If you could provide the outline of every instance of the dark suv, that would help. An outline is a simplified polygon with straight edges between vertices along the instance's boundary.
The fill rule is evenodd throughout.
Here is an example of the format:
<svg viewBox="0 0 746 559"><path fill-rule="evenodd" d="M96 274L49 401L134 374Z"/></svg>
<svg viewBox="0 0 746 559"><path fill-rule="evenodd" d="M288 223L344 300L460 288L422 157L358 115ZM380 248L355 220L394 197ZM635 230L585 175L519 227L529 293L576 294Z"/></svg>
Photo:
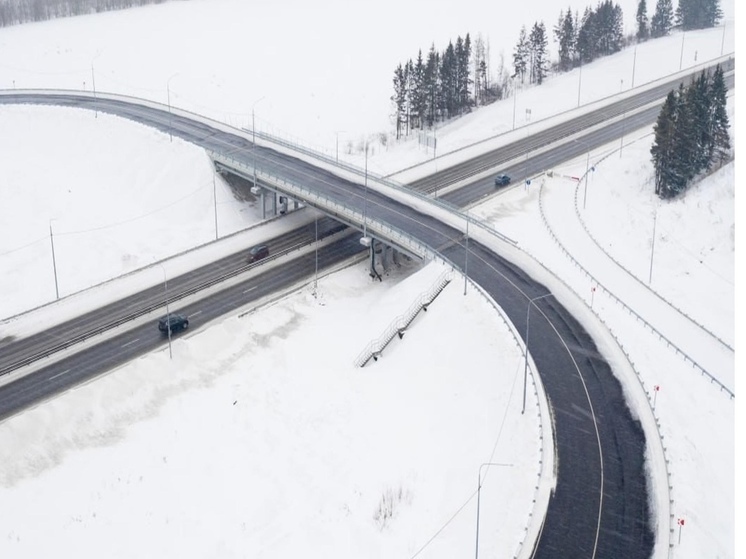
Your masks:
<svg viewBox="0 0 746 559"><path fill-rule="evenodd" d="M158 328L162 333L167 334L169 329L173 333L185 330L189 327L189 321L187 317L179 314L170 314L159 319Z"/></svg>
<svg viewBox="0 0 746 559"><path fill-rule="evenodd" d="M269 254L269 250L267 245L258 245L251 248L248 255L247 260L248 263L252 263L267 257Z"/></svg>
<svg viewBox="0 0 746 559"><path fill-rule="evenodd" d="M508 185L511 181L511 179L509 175L502 173L504 174L500 174L495 177L495 186L504 186Z"/></svg>

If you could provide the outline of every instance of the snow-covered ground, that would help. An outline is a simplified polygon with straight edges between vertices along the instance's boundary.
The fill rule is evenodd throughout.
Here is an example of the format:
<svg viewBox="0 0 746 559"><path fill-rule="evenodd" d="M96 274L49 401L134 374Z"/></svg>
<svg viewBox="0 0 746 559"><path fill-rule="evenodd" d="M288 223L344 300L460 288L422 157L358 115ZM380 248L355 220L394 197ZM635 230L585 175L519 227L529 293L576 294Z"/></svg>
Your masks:
<svg viewBox="0 0 746 559"><path fill-rule="evenodd" d="M356 355L437 280L441 267L408 265L381 283L371 283L361 265L321 278L318 299L309 286L266 307L198 329L175 340L173 361L162 350L0 424L0 556L33 557L58 553L80 556L282 557L301 554L331 557L450 557L474 552L477 475L488 473L481 492L479 550L485 556L511 557L519 550L540 471L539 417L520 414L522 362L517 342L491 305L457 276L402 340L394 343L379 361L362 370L352 366ZM261 219L255 206L235 200L227 186L214 178L204 152L175 138L111 116L70 109L0 106L0 198L0 318L55 301L51 244L54 240L60 302L0 323L0 339L146 283L157 283L180 268L262 238L262 226L238 233ZM390 57L374 55L356 18L380 15L378 9L353 13L338 3L323 7L340 19L315 16L319 27L299 26L293 64L341 49L346 61L367 60L367 71L338 82L326 74L306 76L281 71L287 52L268 48L270 33L287 21L271 4L226 1L177 3L1 30L3 87L79 87L95 72L96 88L147 97L174 105L246 126L255 108L259 129L291 135L333 154L339 136L341 157L360 163L353 140L386 129L390 75L400 60L465 31L490 33L494 53L503 48L508 60L514 38L498 46L496 29L531 24L516 13L488 30L484 12L407 33L386 35ZM647 392L659 421L671 473L675 557L734 557L734 402L596 291L559 255L557 241L571 249L577 241L563 223L579 221L572 202L587 161L584 156L524 190L521 185L472 211L513 237L566 281L606 324L587 319L589 329L616 337L639 375L628 384L632 399ZM651 287L733 345L735 281L734 165L715 172L680 200L659 204L651 192L650 129L630 134L620 155L619 143L594 151L586 210L578 213L600 245L638 278ZM512 128L515 113L517 134L529 134L541 119L576 107L579 89L584 103L628 89L634 72L636 85L734 50L733 5L728 3L726 28L679 35L636 47L569 74L438 129L439 155ZM368 166L383 175L432 157L410 141L378 148ZM546 1L534 13L555 22L557 7ZM72 296L76 292L125 273L129 277ZM292 15L301 22L309 7L293 3ZM186 252L215 238L215 208L221 242ZM219 29L208 41L194 41L203 29ZM136 271L178 253L181 260ZM546 226L537 204L541 182ZM434 171L443 160L435 159L419 172ZM628 21L637 3L622 3ZM340 31L332 40L322 23ZM677 518L685 519L679 544ZM735 366L714 374L734 376ZM530 410L539 405L531 390Z"/></svg>

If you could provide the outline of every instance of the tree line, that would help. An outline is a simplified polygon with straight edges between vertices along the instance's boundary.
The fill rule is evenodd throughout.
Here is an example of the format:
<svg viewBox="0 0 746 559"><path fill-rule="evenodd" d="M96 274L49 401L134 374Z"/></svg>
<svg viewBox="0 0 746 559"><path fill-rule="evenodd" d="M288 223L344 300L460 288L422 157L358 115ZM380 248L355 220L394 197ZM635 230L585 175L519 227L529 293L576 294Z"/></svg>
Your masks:
<svg viewBox="0 0 746 559"><path fill-rule="evenodd" d="M715 162L721 165L730 155L729 120L727 114L727 92L722 69L719 64L711 76L704 72L687 87L683 85L668 94L654 126L654 141L651 152L655 175L655 193L661 198L672 198L685 190L699 173L708 171Z"/></svg>
<svg viewBox="0 0 746 559"><path fill-rule="evenodd" d="M601 57L617 53L631 40L643 41L668 35L676 25L684 30L714 27L722 18L718 0L678 0L678 8L674 11L673 0L657 0L653 16L649 20L646 0L639 0L636 16L637 31L634 37L624 36L622 8L610 0L602 0L594 8L587 6L581 15L570 8L561 10L556 24L552 30L559 57L555 62L550 61L548 31L543 21L536 21L530 29L522 25L512 56L512 74L504 67L502 57L496 74L490 75L489 46L480 36L472 44L469 33L463 40L459 35L455 44L450 42L445 50L439 53L433 44L424 58L421 49L415 61L411 59L396 68L393 79L394 93L392 97L397 139L415 129L431 128L436 123L468 113L475 106L487 104L506 97L517 83L542 84L550 72L566 72Z"/></svg>
<svg viewBox="0 0 746 559"><path fill-rule="evenodd" d="M652 38L658 38L668 35L675 26L685 31L690 30L708 28L716 26L722 18L722 13L718 0L679 0L677 8L674 13L673 0L657 0L652 18L648 19L646 0L639 0L636 16L637 29L636 36L638 40L642 41Z"/></svg>
<svg viewBox="0 0 746 559"><path fill-rule="evenodd" d="M160 4L167 0L0 0L0 27L4 27L26 23L42 21L66 17L118 10L150 4Z"/></svg>

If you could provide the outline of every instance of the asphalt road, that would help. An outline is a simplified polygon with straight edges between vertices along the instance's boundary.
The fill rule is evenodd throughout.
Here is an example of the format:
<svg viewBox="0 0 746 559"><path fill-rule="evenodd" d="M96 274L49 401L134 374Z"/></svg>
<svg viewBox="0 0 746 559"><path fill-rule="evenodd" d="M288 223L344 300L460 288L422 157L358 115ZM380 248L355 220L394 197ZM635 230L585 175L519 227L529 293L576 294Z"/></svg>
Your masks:
<svg viewBox="0 0 746 559"><path fill-rule="evenodd" d="M614 557L645 558L651 555L653 542L644 463L645 435L627 409L621 388L587 332L551 295L536 301L531 308L528 346L544 383L554 422L557 459L557 487L550 500L541 535L536 544L535 557ZM223 153L227 150L245 164L305 185L344 205L362 210L364 206L370 218L388 223L407 232L455 264L465 261L464 236L457 230L371 190L302 161L261 146L252 147L248 140L220 131L204 123L155 108L146 108L100 97L96 99L72 94L52 98L22 94L0 96L0 102L33 102L94 108L136 120L182 137L208 149ZM164 343L163 339L153 335L155 324L133 329L0 389L0 417L91 377ZM525 330L529 300L549 292L518 268L472 240L469 244L469 273L503 308L520 333ZM193 325L232 311L296 274L307 276L312 263L305 257L272 271L259 285L248 283L218 293L185 310ZM454 192L452 202L464 206L494 190L490 179L489 190L477 187ZM345 255L360 253L359 235L350 235ZM551 129L530 139L536 145L553 141ZM543 154L541 162L531 164L547 168L549 162ZM474 161L472 174L479 172L480 163ZM579 143L579 153L584 153L589 146ZM443 186L443 176L438 175L437 189ZM583 123L575 121L570 127L583 128ZM558 162L569 155L557 152ZM330 247L328 258L335 258Z"/></svg>

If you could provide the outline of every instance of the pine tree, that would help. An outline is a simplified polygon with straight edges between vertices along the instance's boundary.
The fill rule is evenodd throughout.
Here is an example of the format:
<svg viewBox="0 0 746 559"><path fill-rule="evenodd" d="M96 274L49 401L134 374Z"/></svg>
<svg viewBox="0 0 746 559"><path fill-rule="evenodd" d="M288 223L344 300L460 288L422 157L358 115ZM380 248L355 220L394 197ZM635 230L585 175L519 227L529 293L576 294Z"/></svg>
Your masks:
<svg viewBox="0 0 746 559"><path fill-rule="evenodd" d="M713 150L712 153L713 162L717 162L720 165L729 157L731 148L729 133L729 120L727 112L727 89L725 83L722 67L718 65L715 70L710 85L709 97L712 104L712 109L709 123L710 127L711 141Z"/></svg>
<svg viewBox="0 0 746 559"><path fill-rule="evenodd" d="M595 59L596 55L595 15L594 11L588 7L586 7L579 27L577 39L577 50L579 61L581 64L590 62Z"/></svg>
<svg viewBox="0 0 746 559"><path fill-rule="evenodd" d="M424 128L425 117L427 110L427 100L425 80L425 65L423 61L421 48L418 52L417 60L413 68L412 75L413 87L411 103L412 109L412 128Z"/></svg>
<svg viewBox="0 0 746 559"><path fill-rule="evenodd" d="M636 15L637 31L636 38L637 36L638 41L645 41L649 38L650 32L648 20L646 0L640 0L638 6Z"/></svg>
<svg viewBox="0 0 746 559"><path fill-rule="evenodd" d="M400 63L396 68L393 81L394 87L394 96L392 97L395 107L395 114L397 139L400 139L402 134L402 126L404 121L406 108L406 97L407 93L406 88L406 79L403 66Z"/></svg>
<svg viewBox="0 0 746 559"><path fill-rule="evenodd" d="M431 128L438 119L438 108L440 105L439 92L441 91L440 78L440 56L432 44L425 67L424 78L425 99L426 109L426 125Z"/></svg>
<svg viewBox="0 0 746 559"><path fill-rule="evenodd" d="M676 93L672 90L667 96L654 126L654 141L651 148L651 152L655 173L655 194L662 198L666 198L671 179L669 175L674 149L673 141L675 121L676 101Z"/></svg>
<svg viewBox="0 0 746 559"><path fill-rule="evenodd" d="M455 50L452 42L451 41L442 56L440 68L440 87L441 89L439 110L444 118L451 118L457 114L458 104L457 84L455 79L456 75L456 68L457 64Z"/></svg>
<svg viewBox="0 0 746 559"><path fill-rule="evenodd" d="M548 60L546 30L543 22L535 22L529 38L530 62L530 82L541 85L547 74Z"/></svg>
<svg viewBox="0 0 746 559"><path fill-rule="evenodd" d="M513 54L513 64L514 72L513 77L520 77L521 83L525 83L525 77L528 69L529 55L529 44L525 26L522 26L519 35L519 39Z"/></svg>
<svg viewBox="0 0 746 559"><path fill-rule="evenodd" d="M657 0L656 9L651 21L650 30L651 37L656 38L662 37L667 35L670 33L673 23L673 9L672 0Z"/></svg>
<svg viewBox="0 0 746 559"><path fill-rule="evenodd" d="M719 0L679 0L678 6L676 12L676 22L685 30L698 29L714 27L722 17L722 13L719 6Z"/></svg>
<svg viewBox="0 0 746 559"><path fill-rule="evenodd" d="M572 15L571 9L568 7L567 13L561 11L557 25L554 29L554 35L559 47L559 71L567 71L573 68L574 62L576 37L575 22Z"/></svg>

